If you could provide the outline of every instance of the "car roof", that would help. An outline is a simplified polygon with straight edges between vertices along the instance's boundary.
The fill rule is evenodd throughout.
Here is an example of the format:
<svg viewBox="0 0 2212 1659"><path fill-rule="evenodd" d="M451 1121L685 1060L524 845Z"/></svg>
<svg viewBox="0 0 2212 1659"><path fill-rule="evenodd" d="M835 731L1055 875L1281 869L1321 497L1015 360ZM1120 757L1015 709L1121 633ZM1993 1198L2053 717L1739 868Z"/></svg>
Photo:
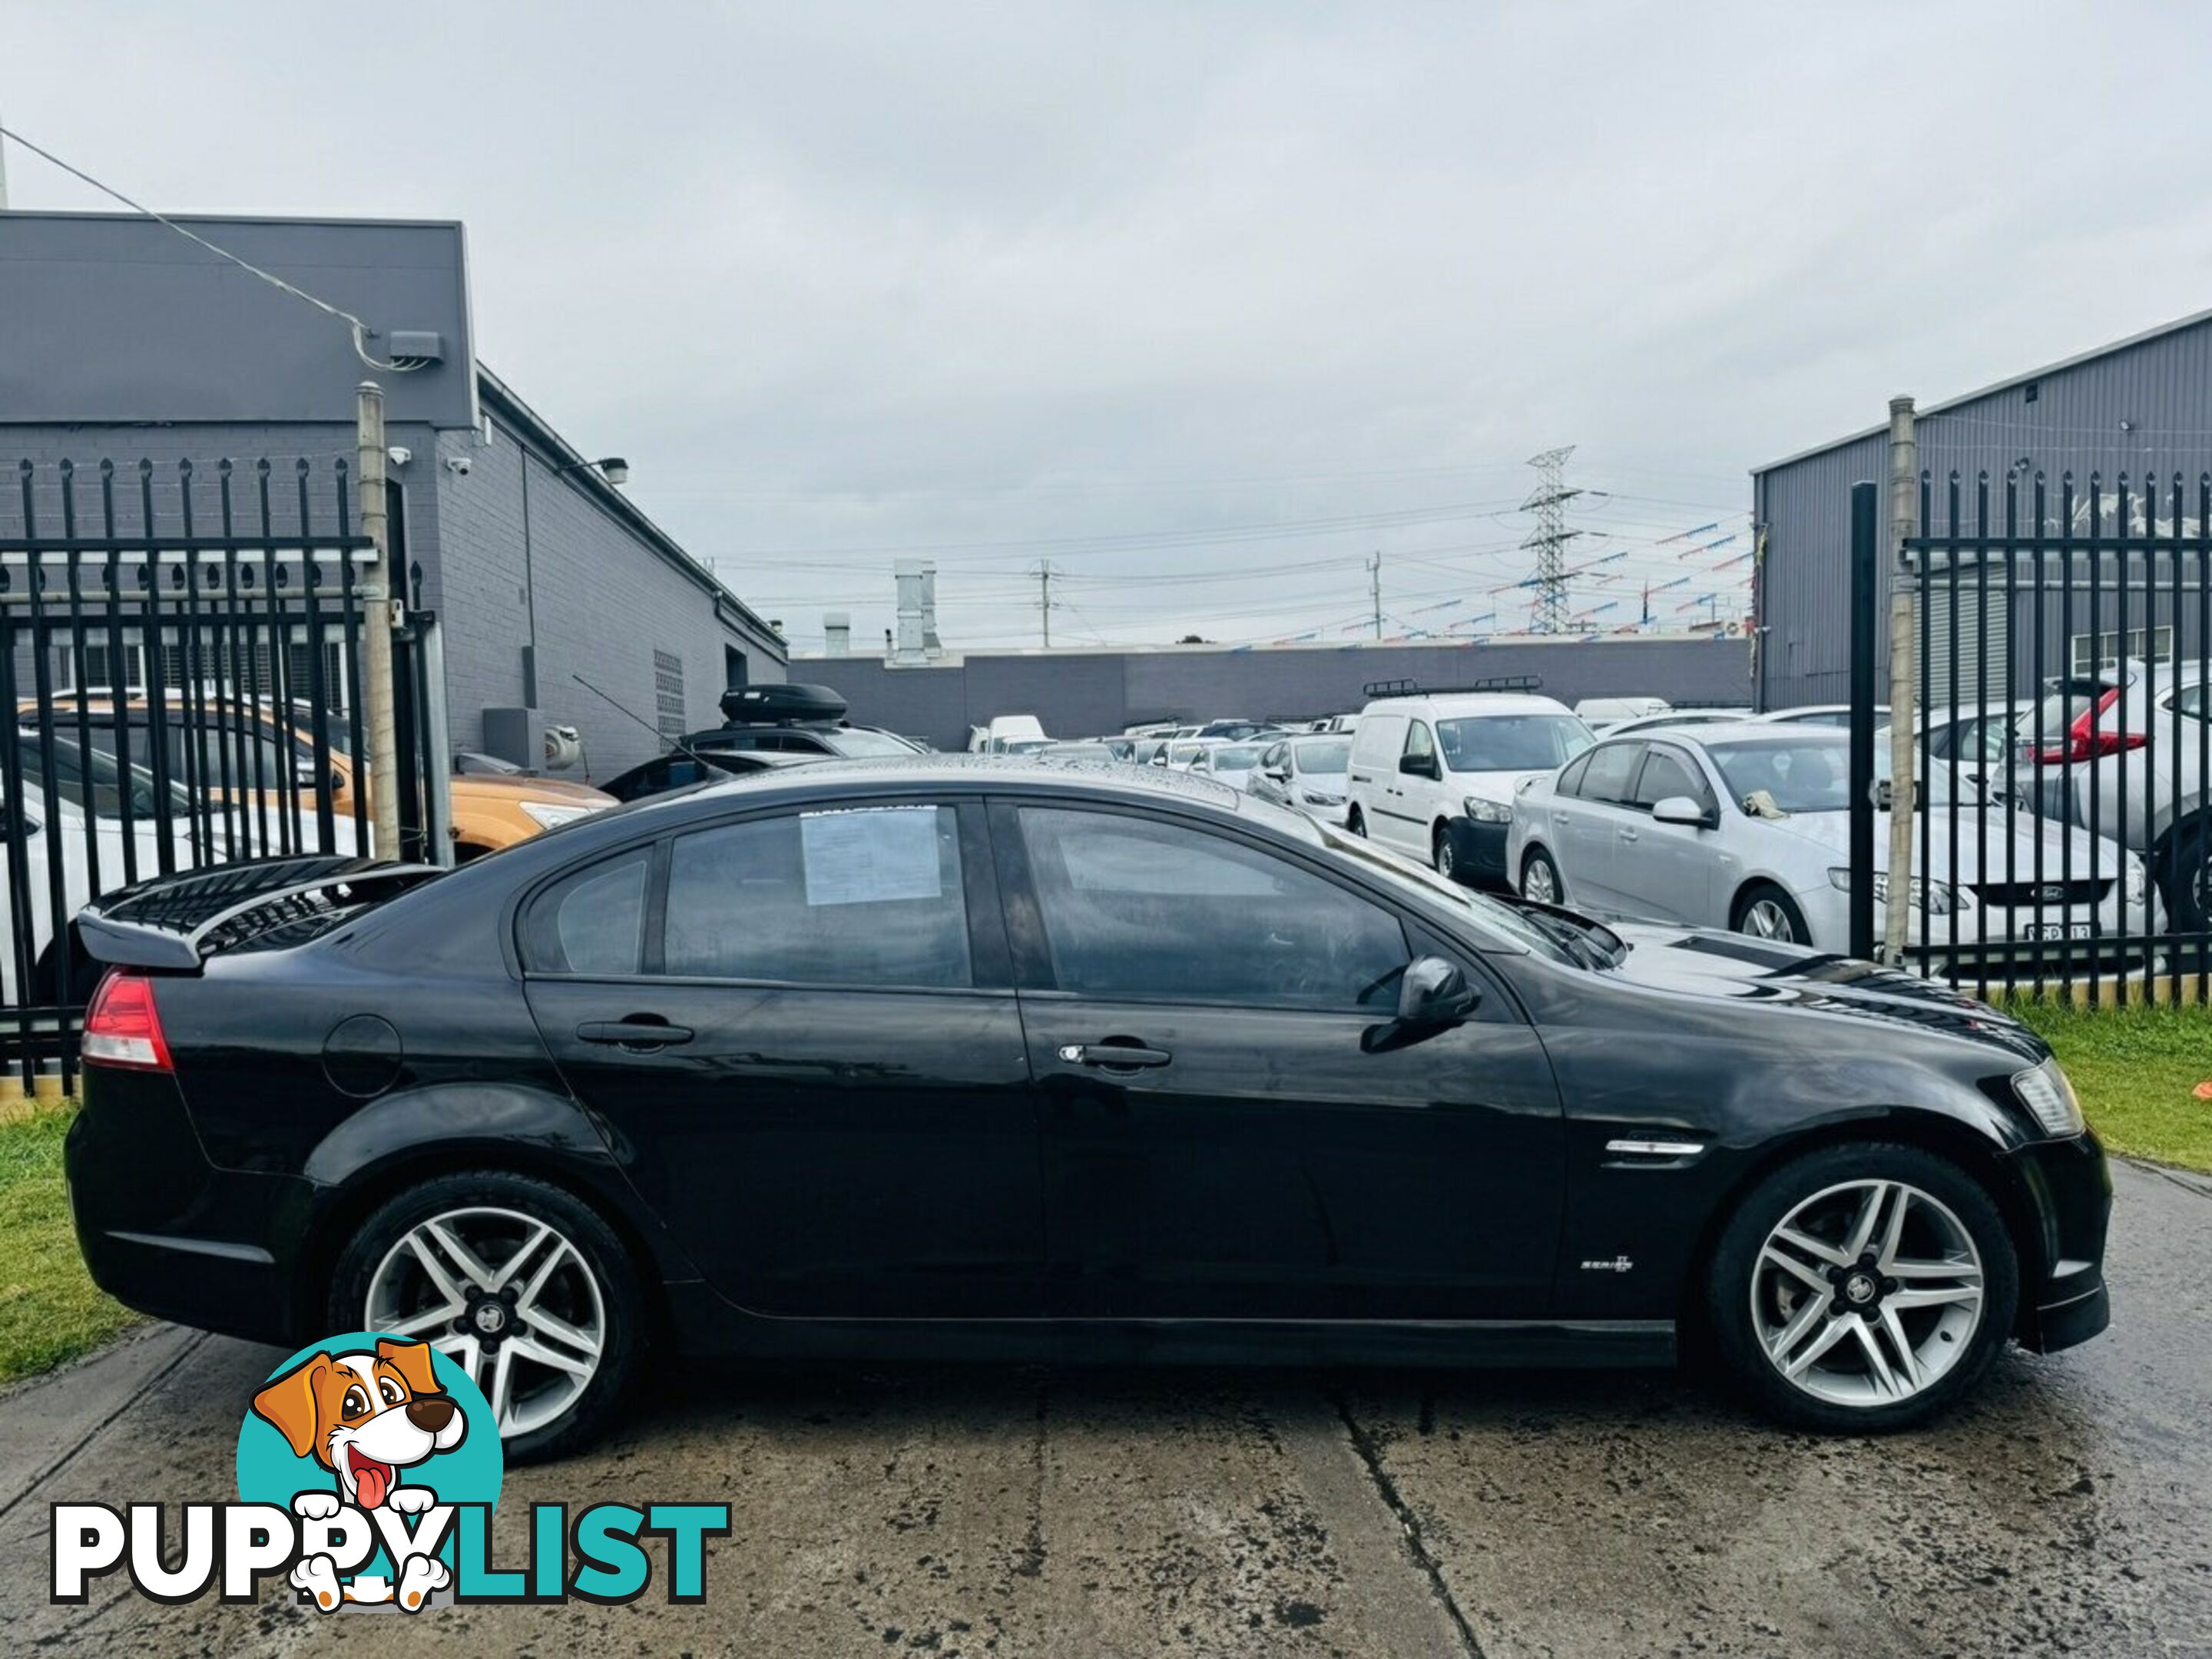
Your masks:
<svg viewBox="0 0 2212 1659"><path fill-rule="evenodd" d="M1553 697L1527 693L1476 692L1405 696L1376 700L1364 706L1363 717L1395 713L1420 714L1430 718L1461 718L1489 714L1571 714L1566 705Z"/></svg>
<svg viewBox="0 0 2212 1659"><path fill-rule="evenodd" d="M822 759L800 768L771 769L748 776L721 779L684 793L679 799L693 804L705 799L767 800L788 795L860 794L879 789L937 789L963 795L1002 790L1113 797L1137 804L1178 801L1233 811L1249 811L1245 793L1201 776L1113 762L1055 760L1043 765L1034 757L975 753Z"/></svg>
<svg viewBox="0 0 2212 1659"><path fill-rule="evenodd" d="M1849 732L1839 727L1746 720L1737 721L1602 734L1600 744L1643 741L1668 741L1694 745L1752 744L1776 745L1811 742L1845 744L1849 742Z"/></svg>

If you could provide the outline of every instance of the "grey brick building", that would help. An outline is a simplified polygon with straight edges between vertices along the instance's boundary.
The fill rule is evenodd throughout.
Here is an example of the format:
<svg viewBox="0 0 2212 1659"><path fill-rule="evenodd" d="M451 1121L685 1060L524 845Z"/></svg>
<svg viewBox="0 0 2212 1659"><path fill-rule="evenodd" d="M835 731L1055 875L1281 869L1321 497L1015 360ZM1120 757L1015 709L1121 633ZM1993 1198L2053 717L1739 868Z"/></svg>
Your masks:
<svg viewBox="0 0 2212 1659"><path fill-rule="evenodd" d="M485 710L534 709L544 721L576 726L585 761L568 775L605 776L659 751L655 732L711 725L726 684L785 678L784 643L747 605L643 513L474 355L463 228L455 223L242 219L183 221L212 242L361 318L372 331L362 344L380 362L404 349L422 365L403 374L364 367L344 325L143 217L0 211L0 526L21 521L17 462L33 463L33 511L53 516L56 463L67 456L86 471L105 457L127 471L149 459L166 483L183 459L208 478L222 458L274 462L280 515L292 513L289 475L300 457L321 472L353 451L356 386L372 377L386 389L394 550L419 572L419 599L441 619L452 740L457 748L486 747ZM576 681L580 673L647 724L629 719Z"/></svg>
<svg viewBox="0 0 2212 1659"><path fill-rule="evenodd" d="M1948 529L1948 479L1955 470L1962 483L1961 529L1971 528L1977 483L1986 473L1996 515L2008 474L2021 477L2024 498L2039 472L2048 483L2047 532L2055 532L2061 480L2070 472L2082 496L2094 473L2109 493L2124 474L2138 491L2148 474L2167 488L2177 471L2185 481L2187 533L2204 532L2196 516L2197 480L2212 464L2212 312L2203 312L1956 398L1919 407L1915 422L1919 465L1935 479L1932 533ZM1854 481L1885 482L1888 473L1887 428L1880 425L1753 469L1753 512L1760 557L1755 592L1756 697L1761 708L1844 700L1849 692L1850 492ZM2041 652L2033 649L2037 611L2024 590L2008 608L2000 595L1989 608L1986 672L1966 643L1958 661L1949 659L1949 593L1942 585L1930 605L1930 685L1940 702L1955 684L1964 702L1976 696L1985 671L1991 696L2029 695L2039 655L2049 677L2114 655L2191 658L2199 653L2194 592L2185 593L2177 620L2170 591L2154 593L2130 622L2126 640L2090 638L2085 606L2067 638L2057 600L2041 606ZM1888 546L1885 495L1882 605L1895 551ZM1982 638L1972 616L1960 617L1961 642ZM1887 639L1878 646L1879 672L1887 673ZM2089 529L2078 510L2075 535Z"/></svg>

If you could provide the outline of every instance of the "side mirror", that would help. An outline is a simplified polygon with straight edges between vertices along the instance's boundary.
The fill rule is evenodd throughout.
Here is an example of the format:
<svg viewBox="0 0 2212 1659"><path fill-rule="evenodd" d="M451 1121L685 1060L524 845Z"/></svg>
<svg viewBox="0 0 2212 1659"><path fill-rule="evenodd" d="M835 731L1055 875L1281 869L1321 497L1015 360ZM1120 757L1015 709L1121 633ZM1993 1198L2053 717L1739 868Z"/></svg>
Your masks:
<svg viewBox="0 0 2212 1659"><path fill-rule="evenodd" d="M1675 796L1661 799L1652 807L1652 817L1655 822L1701 828L1712 827L1711 817L1698 803L1688 797Z"/></svg>
<svg viewBox="0 0 2212 1659"><path fill-rule="evenodd" d="M1271 780L1281 783L1288 783L1290 776L1288 771L1281 769L1267 769L1264 775Z"/></svg>
<svg viewBox="0 0 2212 1659"><path fill-rule="evenodd" d="M1401 977L1397 1016L1403 1025L1436 1027L1458 1023L1472 1012L1479 1002L1480 994L1468 985L1460 968L1433 956L1417 958L1406 968Z"/></svg>
<svg viewBox="0 0 2212 1659"><path fill-rule="evenodd" d="M1398 769L1401 775L1419 775L1434 780L1440 776L1433 757L1413 755L1401 755Z"/></svg>

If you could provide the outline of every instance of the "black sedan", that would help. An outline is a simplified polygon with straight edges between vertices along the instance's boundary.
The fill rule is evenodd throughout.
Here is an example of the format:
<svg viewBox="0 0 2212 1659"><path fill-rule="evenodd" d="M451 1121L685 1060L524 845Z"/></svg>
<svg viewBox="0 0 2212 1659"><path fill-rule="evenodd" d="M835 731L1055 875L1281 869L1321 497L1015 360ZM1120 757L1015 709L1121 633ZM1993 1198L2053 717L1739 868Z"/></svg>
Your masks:
<svg viewBox="0 0 2212 1659"><path fill-rule="evenodd" d="M726 777L742 777L782 767L811 763L814 756L753 750L721 750L702 747L672 751L635 766L596 786L619 801L630 802L698 783Z"/></svg>
<svg viewBox="0 0 2212 1659"><path fill-rule="evenodd" d="M988 759L819 763L606 811L453 872L314 859L237 866L152 882L81 915L87 946L112 965L87 1016L84 1101L67 1146L80 1245L100 1285L154 1315L284 1346L362 1327L434 1341L480 1377L516 1456L574 1443L603 1425L646 1346L744 1355L1645 1364L1708 1338L1747 1395L1785 1421L1851 1431L1915 1424L1972 1389L2008 1340L2050 1351L2101 1330L2109 1176L2065 1079L2037 1036L1991 1009L1870 964L1732 935L1601 925L1566 910L1480 897L1306 818L1198 779Z"/></svg>

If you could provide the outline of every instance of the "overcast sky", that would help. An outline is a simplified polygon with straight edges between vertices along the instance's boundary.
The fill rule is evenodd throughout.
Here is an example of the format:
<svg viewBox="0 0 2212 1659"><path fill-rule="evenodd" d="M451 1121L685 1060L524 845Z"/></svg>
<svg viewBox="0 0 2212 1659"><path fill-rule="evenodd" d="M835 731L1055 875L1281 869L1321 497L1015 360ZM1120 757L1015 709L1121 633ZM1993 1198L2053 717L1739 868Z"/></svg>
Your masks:
<svg viewBox="0 0 2212 1659"><path fill-rule="evenodd" d="M11 0L0 27L0 120L165 211L453 217L467 223L479 354L586 453L628 455L637 501L809 650L827 607L849 610L862 644L891 623L893 557L929 551L948 645L1035 643L1038 562L1055 567L1054 641L1355 636L1369 629L1367 556L1380 550L1387 635L1518 627L1526 618L1523 555L1529 454L1571 442L1583 562L1574 602L1600 626L1637 620L1644 584L1693 575L1653 601L1662 622L1695 592L1741 593L1740 541L1682 560L1741 524L1750 465L1878 422L1893 392L1934 400L2212 305L2212 43L2200 5L1710 5L1264 3L497 4L366 9L367 38L349 42L335 7ZM13 146L9 187L15 207L108 205Z"/></svg>

